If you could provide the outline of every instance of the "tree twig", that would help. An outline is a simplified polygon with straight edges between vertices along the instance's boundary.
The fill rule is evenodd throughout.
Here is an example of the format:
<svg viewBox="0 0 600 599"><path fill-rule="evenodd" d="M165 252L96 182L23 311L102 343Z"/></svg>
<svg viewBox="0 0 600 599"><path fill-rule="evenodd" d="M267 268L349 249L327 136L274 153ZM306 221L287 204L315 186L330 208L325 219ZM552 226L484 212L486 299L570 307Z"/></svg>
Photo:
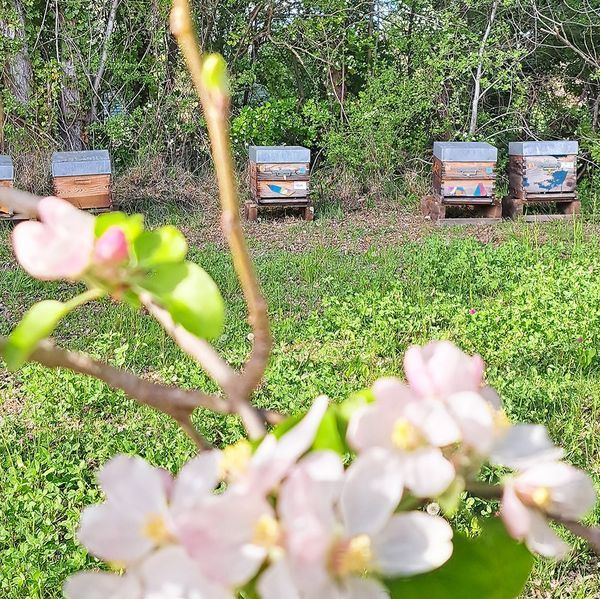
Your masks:
<svg viewBox="0 0 600 599"><path fill-rule="evenodd" d="M229 112L229 95L224 89L212 90L205 86L202 74L203 61L187 0L174 0L171 16L171 29L177 40L185 59L202 106L207 124L222 206L222 227L232 255L234 267L247 303L249 319L254 335L253 347L242 373L237 382L237 388L228 396L243 420L250 438L261 437L265 433L264 425L257 411L252 406L249 400L250 394L260 383L269 359L272 343L267 309L245 241L239 218L239 204L230 147L228 122Z"/></svg>
<svg viewBox="0 0 600 599"><path fill-rule="evenodd" d="M78 353L59 349L50 340L41 342L31 355L30 360L50 368L66 368L78 373L88 375L103 381L111 387L124 391L128 396L142 404L152 407L170 416L177 421L198 447L203 449L211 446L192 425L190 419L192 412L200 406L222 414L233 413L229 403L217 396L151 382L125 371ZM4 348L7 338L0 337L0 353Z"/></svg>
<svg viewBox="0 0 600 599"><path fill-rule="evenodd" d="M9 211L31 218L37 218L37 208L40 198L34 195L24 191L6 187L0 187L0 205L2 205L9 209Z"/></svg>

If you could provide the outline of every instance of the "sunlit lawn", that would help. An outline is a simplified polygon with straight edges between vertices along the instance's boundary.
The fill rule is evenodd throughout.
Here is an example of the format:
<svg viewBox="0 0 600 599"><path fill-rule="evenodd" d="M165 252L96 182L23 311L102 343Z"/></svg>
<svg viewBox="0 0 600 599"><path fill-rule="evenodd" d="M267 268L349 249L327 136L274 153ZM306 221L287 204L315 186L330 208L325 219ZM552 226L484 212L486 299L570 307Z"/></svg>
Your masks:
<svg viewBox="0 0 600 599"><path fill-rule="evenodd" d="M334 248L311 248L303 252L273 251L256 241L258 271L268 300L276 342L271 363L256 400L260 405L291 413L303 409L317 394L325 392L336 402L384 374L401 374L401 356L407 346L434 338L450 338L469 352L479 352L488 363L488 380L500 391L511 418L547 424L555 441L565 446L568 460L589 470L600 484L600 249L597 238L584 239L578 227L546 224L547 241L540 244L535 229L510 230L501 245L483 245L467 236L459 238L446 231L429 235L421 241L348 254ZM94 471L116 452L137 453L156 464L175 471L194 451L185 436L167 418L141 407L98 382L66 372L28 365L15 375L0 371L0 596L9 598L58 597L66 575L94 562L74 540L80 508L100 498L94 482ZM188 387L211 388L208 380L164 335L150 317L106 301L82 309L59 326L58 342L142 374ZM221 286L229 307L226 331L217 344L232 363L241 364L250 346L240 293L227 254L211 246L192 249L192 258L205 267ZM539 562L527 593L540 597L591 597L600 595L598 561L579 544L571 560L559 565ZM6 334L28 305L45 296L67 297L74 292L67 284L41 285L13 266L7 241L9 226L0 225L0 333ZM216 444L228 443L242 434L236 419L198 412L195 419L202 432ZM460 526L472 526L472 519L495 508L478 502L469 502L458 515Z"/></svg>

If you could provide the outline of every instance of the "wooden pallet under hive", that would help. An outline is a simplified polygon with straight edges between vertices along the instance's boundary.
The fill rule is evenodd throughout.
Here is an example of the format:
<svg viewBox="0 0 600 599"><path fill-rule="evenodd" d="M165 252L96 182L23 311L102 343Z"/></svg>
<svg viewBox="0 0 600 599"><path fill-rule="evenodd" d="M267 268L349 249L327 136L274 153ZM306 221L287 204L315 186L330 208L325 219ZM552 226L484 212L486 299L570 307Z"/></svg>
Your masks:
<svg viewBox="0 0 600 599"><path fill-rule="evenodd" d="M510 218L524 217L528 221L540 221L570 218L580 213L581 205L576 192L578 141L561 140L557 141L545 141L513 142L509 143L509 196L504 200L503 214ZM524 215L528 206L541 206L547 209L552 209L552 213Z"/></svg>

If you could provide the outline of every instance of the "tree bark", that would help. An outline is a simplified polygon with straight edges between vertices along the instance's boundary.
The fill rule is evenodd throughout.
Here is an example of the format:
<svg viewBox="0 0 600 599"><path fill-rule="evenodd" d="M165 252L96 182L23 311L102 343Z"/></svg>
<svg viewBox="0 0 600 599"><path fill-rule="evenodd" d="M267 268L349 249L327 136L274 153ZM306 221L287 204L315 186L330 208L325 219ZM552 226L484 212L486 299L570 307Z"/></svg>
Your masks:
<svg viewBox="0 0 600 599"><path fill-rule="evenodd" d="M16 53L8 58L6 71L7 79L7 85L15 99L20 105L27 105L31 97L32 69L25 32L25 15L23 7L20 0L13 0L13 5L16 17L16 22L11 37L18 42L18 48Z"/></svg>

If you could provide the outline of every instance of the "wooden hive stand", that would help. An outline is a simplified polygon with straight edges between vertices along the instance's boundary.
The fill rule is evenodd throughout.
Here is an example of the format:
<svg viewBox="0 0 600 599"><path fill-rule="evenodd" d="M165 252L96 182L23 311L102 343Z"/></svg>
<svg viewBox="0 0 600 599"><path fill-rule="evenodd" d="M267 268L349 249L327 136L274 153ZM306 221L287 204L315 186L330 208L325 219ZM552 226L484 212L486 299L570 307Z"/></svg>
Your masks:
<svg viewBox="0 0 600 599"><path fill-rule="evenodd" d="M553 220L571 218L580 212L580 204L576 190L578 141L558 140L560 141L542 141L510 142L509 147L509 196L504 200L503 214L510 218L524 217L527 222ZM553 213L535 214L525 214L525 209L533 205L553 208Z"/></svg>
<svg viewBox="0 0 600 599"><path fill-rule="evenodd" d="M244 205L244 217L251 221L256 220L260 211L271 209L288 209L292 208L301 210L305 220L312 221L314 217L314 206L309 197L310 185L310 150L300 146L249 146L251 200Z"/></svg>
<svg viewBox="0 0 600 599"><path fill-rule="evenodd" d="M55 152L52 157L52 172L55 195L68 201L79 208L99 212L111 210L112 204L111 184L112 172L109 154L107 150L94 150L92 151L64 152Z"/></svg>
<svg viewBox="0 0 600 599"><path fill-rule="evenodd" d="M435 142L433 164L433 194L425 197L421 203L421 210L425 217L439 224L482 224L495 223L501 221L502 211L501 203L495 196L495 190L497 149L489 144L480 142ZM452 212L459 212L458 216Z"/></svg>

